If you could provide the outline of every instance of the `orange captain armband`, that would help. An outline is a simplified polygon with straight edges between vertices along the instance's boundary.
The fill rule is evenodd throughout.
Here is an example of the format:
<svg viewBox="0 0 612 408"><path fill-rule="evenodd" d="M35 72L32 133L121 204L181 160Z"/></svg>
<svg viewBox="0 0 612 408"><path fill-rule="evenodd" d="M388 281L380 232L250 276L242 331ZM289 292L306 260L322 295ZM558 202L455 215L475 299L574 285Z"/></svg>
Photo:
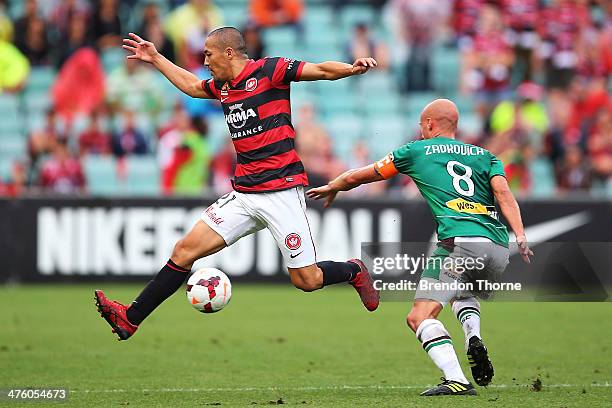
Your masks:
<svg viewBox="0 0 612 408"><path fill-rule="evenodd" d="M393 161L394 158L393 153L388 153L385 157L378 161L374 164L374 168L377 173L385 179L391 178L395 176L399 173Z"/></svg>

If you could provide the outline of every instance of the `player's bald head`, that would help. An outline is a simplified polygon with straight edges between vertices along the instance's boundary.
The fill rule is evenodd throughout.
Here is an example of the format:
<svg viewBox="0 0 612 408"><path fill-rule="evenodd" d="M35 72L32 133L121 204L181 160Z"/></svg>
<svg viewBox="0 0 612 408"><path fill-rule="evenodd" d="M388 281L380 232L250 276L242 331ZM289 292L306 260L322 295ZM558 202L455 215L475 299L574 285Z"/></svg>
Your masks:
<svg viewBox="0 0 612 408"><path fill-rule="evenodd" d="M233 27L222 27L212 31L209 33L207 42L210 42L220 49L224 50L231 47L236 53L237 55L247 57L247 48L242 33L237 29Z"/></svg>
<svg viewBox="0 0 612 408"><path fill-rule="evenodd" d="M427 127L423 133L424 137L433 137L441 135L450 136L454 136L457 129L459 114L456 105L451 101L447 99L436 99L427 105L423 110L421 114L421 120L422 128Z"/></svg>

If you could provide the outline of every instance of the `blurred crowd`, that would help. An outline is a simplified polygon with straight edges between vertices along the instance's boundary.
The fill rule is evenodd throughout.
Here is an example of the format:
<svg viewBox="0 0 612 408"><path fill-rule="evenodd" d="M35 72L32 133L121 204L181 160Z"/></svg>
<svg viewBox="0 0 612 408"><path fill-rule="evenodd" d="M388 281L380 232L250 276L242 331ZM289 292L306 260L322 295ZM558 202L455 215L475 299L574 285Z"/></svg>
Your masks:
<svg viewBox="0 0 612 408"><path fill-rule="evenodd" d="M460 53L457 96L468 100L480 126L460 135L464 140L484 146L503 160L513 190L528 196L537 183L534 165L543 163L553 174L555 193L611 188L612 181L612 101L610 97L612 65L612 2L608 0L440 0L336 1L328 2L336 14L350 3L365 4L373 8L390 36L381 36L366 22L357 22L343 47L346 62L368 55L378 59L380 70L396 76L401 96L408 99L416 93L437 91L431 72L436 47ZM62 193L88 192L83 160L91 156L114 156L120 177L125 170L124 158L134 156L155 157L159 166L161 191L166 194L200 194L209 190L217 194L228 191L235 158L230 141L213 151L208 140L210 115L222 115L217 102L168 97L168 84L148 65L124 59L120 41L130 30L153 42L166 57L204 78L210 75L202 69L204 39L210 30L225 23L220 1L204 0L24 0L21 16L10 18L9 0L0 0L0 92L19 95L27 88L29 73L40 67L51 67L58 72L48 93L52 96L41 127L28 132L27 157L16 158L9 178L0 181L0 194L17 195L32 188ZM334 152L334 140L313 104L305 104L294 110L297 145L313 185L320 185L347 168L365 165L379 158L371 156L366 143L355 143L349 157L339 158ZM266 56L265 29L286 25L294 29L299 43L304 37L304 16L310 4L301 0L251 0L246 3L248 18L242 28L251 59ZM415 190L408 179L364 187L359 195L382 195L389 190L412 194ZM419 137L406 129L405 141Z"/></svg>
<svg viewBox="0 0 612 408"><path fill-rule="evenodd" d="M503 160L511 186L518 193L529 195L538 181L532 167L535 161L549 165L555 181L555 189L558 194L575 191L610 188L612 181L612 101L610 97L612 65L612 2L580 0L460 0L450 1L426 0L390 0L388 7L390 21L396 36L408 51L403 64L405 75L404 91L409 92L434 89L431 78L432 52L436 41L443 40L449 49L456 48L460 54L459 94L471 98L482 127L472 134L462 135L471 142L483 145Z"/></svg>

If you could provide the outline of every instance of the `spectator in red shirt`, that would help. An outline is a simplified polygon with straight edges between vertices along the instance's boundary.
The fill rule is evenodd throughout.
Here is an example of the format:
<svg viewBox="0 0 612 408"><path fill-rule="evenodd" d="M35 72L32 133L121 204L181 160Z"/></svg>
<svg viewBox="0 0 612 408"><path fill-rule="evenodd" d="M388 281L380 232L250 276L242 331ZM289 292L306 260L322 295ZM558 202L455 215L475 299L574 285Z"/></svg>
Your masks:
<svg viewBox="0 0 612 408"><path fill-rule="evenodd" d="M531 80L536 64L535 55L534 51L539 43L539 38L536 32L540 10L540 0L500 0L504 22L508 28L506 32L506 36L509 42L514 48L516 59L514 66L514 70L520 70L518 77L521 82Z"/></svg>
<svg viewBox="0 0 612 408"><path fill-rule="evenodd" d="M579 146L575 145L571 145L566 148L566 154L563 160L557 168L557 180L560 191L568 191L585 190L591 187L592 175L590 167L584 156L583 152Z"/></svg>
<svg viewBox="0 0 612 408"><path fill-rule="evenodd" d="M5 180L0 179L0 197L4 196L11 197L16 197L20 195L24 191L27 177L26 171L26 167L22 162L15 161L12 165L11 170L11 174L9 178Z"/></svg>
<svg viewBox="0 0 612 408"><path fill-rule="evenodd" d="M514 61L514 54L509 44L504 37L504 30L499 11L495 6L487 5L482 8L478 27L478 31L471 46L466 47L463 52L462 87L464 92L473 92L477 100L477 110L483 118L487 117L494 106L501 101L509 98L510 75L511 68Z"/></svg>
<svg viewBox="0 0 612 408"><path fill-rule="evenodd" d="M566 89L572 80L578 65L578 55L576 51L576 45L579 40L583 28L590 26L591 22L589 9L584 3L574 0L555 0L551 6L543 11L541 16L540 34L543 40L540 49L540 57L545 61L546 69L546 84L548 88L557 88Z"/></svg>
<svg viewBox="0 0 612 408"><path fill-rule="evenodd" d="M566 137L565 143L578 143L585 149L586 135L595 122L595 117L600 110L606 108L612 101L605 87L606 85L602 79L596 80L590 80L584 77L576 77L572 82L567 96L572 103L572 109L569 117L568 128L577 130L573 133L580 139L569 139Z"/></svg>
<svg viewBox="0 0 612 408"><path fill-rule="evenodd" d="M68 148L66 140L60 139L55 144L51 158L45 162L42 168L40 176L40 184L45 190L62 194L72 194L76 192L84 192L85 188L85 177L79 160L71 154Z"/></svg>
<svg viewBox="0 0 612 408"><path fill-rule="evenodd" d="M601 35L600 35L598 48L599 48L604 65L605 69L605 75L609 77L612 75L612 2L608 1L604 2L605 12L606 12L605 21L603 25Z"/></svg>
<svg viewBox="0 0 612 408"><path fill-rule="evenodd" d="M401 41L400 50L404 47L408 53L406 61L400 62L406 82L403 91L418 91L431 90L432 86L430 78L432 50L434 41L437 33L447 18L451 7L448 2L437 0L393 0L388 3L387 13L396 38ZM403 52L396 52L401 60ZM371 53L367 55L378 56Z"/></svg>
<svg viewBox="0 0 612 408"><path fill-rule="evenodd" d="M89 154L100 155L105 155L111 153L111 140L110 135L101 129L99 121L98 113L92 112L89 117L89 126L79 135L79 151L81 155Z"/></svg>
<svg viewBox="0 0 612 408"><path fill-rule="evenodd" d="M45 123L41 129L33 131L30 135L28 141L28 153L31 165L33 168L37 166L39 159L52 152L54 146L56 142L67 138L66 130L64 122L59 119L54 109L50 108L46 113Z"/></svg>
<svg viewBox="0 0 612 408"><path fill-rule="evenodd" d="M236 156L233 143L229 140L223 147L213 158L210 164L211 177L210 179L211 187L216 194L225 194L233 190L228 180L232 178L236 164Z"/></svg>
<svg viewBox="0 0 612 408"><path fill-rule="evenodd" d="M476 29L482 7L485 5L485 0L453 0L452 20L451 22L454 30L458 45L460 49L470 46L476 33Z"/></svg>
<svg viewBox="0 0 612 408"><path fill-rule="evenodd" d="M250 0L250 15L252 20L259 26L264 28L287 25L295 27L297 36L301 39L302 35L302 27L301 23L304 7L302 0Z"/></svg>
<svg viewBox="0 0 612 408"><path fill-rule="evenodd" d="M588 151L592 165L595 179L600 183L605 183L612 179L612 105L607 109L602 109L597 116L597 121L588 139Z"/></svg>

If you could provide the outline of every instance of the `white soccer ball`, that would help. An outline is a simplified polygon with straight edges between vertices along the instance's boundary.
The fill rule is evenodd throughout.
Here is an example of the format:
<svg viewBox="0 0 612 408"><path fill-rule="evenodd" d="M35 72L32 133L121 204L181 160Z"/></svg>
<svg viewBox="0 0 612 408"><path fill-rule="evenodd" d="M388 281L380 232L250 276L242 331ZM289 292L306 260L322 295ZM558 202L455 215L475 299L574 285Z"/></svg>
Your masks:
<svg viewBox="0 0 612 408"><path fill-rule="evenodd" d="M195 309L203 313L214 313L224 308L230 302L232 291L232 285L227 275L223 272L214 268L201 268L192 274L188 280L187 285L186 292L188 300Z"/></svg>

